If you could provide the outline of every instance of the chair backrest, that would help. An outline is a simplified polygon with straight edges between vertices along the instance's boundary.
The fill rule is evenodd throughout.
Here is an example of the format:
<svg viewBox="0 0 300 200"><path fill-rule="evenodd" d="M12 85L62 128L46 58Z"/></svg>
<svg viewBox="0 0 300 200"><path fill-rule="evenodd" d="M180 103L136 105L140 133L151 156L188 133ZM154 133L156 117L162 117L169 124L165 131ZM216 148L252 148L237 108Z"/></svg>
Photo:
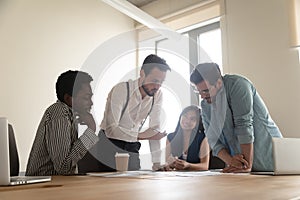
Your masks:
<svg viewBox="0 0 300 200"><path fill-rule="evenodd" d="M19 172L19 160L18 151L17 149L15 137L13 128L11 124L8 124L9 140L9 148L10 166L10 176L18 176Z"/></svg>

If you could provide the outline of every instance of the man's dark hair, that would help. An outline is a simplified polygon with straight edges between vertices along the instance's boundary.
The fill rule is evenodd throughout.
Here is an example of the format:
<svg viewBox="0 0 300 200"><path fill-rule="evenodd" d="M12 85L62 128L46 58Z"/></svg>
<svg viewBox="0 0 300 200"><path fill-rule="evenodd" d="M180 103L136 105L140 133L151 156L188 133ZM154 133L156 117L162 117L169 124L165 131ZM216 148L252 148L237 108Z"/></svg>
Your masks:
<svg viewBox="0 0 300 200"><path fill-rule="evenodd" d="M221 72L219 67L218 64L214 63L201 63L203 64L199 64L195 67L190 76L190 81L194 84L196 85L197 84L204 81L205 80L209 82L209 84L214 85L221 76Z"/></svg>
<svg viewBox="0 0 300 200"><path fill-rule="evenodd" d="M88 73L80 71L74 71L70 70L61 74L58 78L56 84L56 92L58 100L64 102L64 95L67 94L71 96L76 95L81 88L83 84L88 83L89 83L93 80L91 76Z"/></svg>
<svg viewBox="0 0 300 200"><path fill-rule="evenodd" d="M144 70L145 76L147 76L152 70L152 69L156 67L159 68L160 71L166 72L167 70L171 71L171 69L164 59L154 54L150 54L145 58L141 69Z"/></svg>

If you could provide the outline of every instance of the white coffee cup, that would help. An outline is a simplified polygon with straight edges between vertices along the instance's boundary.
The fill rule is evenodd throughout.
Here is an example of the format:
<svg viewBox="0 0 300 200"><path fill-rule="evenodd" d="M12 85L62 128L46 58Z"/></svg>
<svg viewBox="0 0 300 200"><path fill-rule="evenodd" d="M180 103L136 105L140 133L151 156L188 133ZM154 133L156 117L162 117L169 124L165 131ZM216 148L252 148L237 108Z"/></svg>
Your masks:
<svg viewBox="0 0 300 200"><path fill-rule="evenodd" d="M116 170L119 171L127 171L128 169L128 167L129 155L130 157L129 153L117 153L115 154Z"/></svg>

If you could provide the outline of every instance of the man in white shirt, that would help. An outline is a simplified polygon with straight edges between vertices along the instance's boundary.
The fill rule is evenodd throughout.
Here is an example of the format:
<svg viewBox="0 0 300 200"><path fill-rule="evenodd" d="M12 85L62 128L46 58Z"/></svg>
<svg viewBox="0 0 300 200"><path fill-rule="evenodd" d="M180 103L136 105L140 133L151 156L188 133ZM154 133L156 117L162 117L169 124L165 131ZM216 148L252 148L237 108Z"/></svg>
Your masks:
<svg viewBox="0 0 300 200"><path fill-rule="evenodd" d="M137 140L148 139L152 156L153 168L154 170L160 166L160 139L166 135L166 132L161 133L161 120L160 120L162 101L162 92L159 90L166 76L166 72L171 70L165 60L155 55L151 54L145 58L140 73L140 77L137 79L119 83L113 87L108 96L103 120L100 126L104 135L108 138L110 142L118 148L130 153L129 164L129 170L136 170L140 168L139 151L141 144ZM142 127L148 116L149 116L149 128L142 132L140 132Z"/></svg>

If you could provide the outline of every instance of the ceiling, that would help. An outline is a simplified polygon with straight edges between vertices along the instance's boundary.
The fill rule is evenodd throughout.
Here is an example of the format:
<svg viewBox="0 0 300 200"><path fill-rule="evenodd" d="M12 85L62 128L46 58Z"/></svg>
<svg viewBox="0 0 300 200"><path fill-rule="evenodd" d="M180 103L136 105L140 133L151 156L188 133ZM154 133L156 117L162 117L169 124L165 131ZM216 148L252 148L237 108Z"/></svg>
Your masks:
<svg viewBox="0 0 300 200"><path fill-rule="evenodd" d="M150 3L154 1L157 1L155 0L126 0L128 1L137 7L139 7L139 8Z"/></svg>

